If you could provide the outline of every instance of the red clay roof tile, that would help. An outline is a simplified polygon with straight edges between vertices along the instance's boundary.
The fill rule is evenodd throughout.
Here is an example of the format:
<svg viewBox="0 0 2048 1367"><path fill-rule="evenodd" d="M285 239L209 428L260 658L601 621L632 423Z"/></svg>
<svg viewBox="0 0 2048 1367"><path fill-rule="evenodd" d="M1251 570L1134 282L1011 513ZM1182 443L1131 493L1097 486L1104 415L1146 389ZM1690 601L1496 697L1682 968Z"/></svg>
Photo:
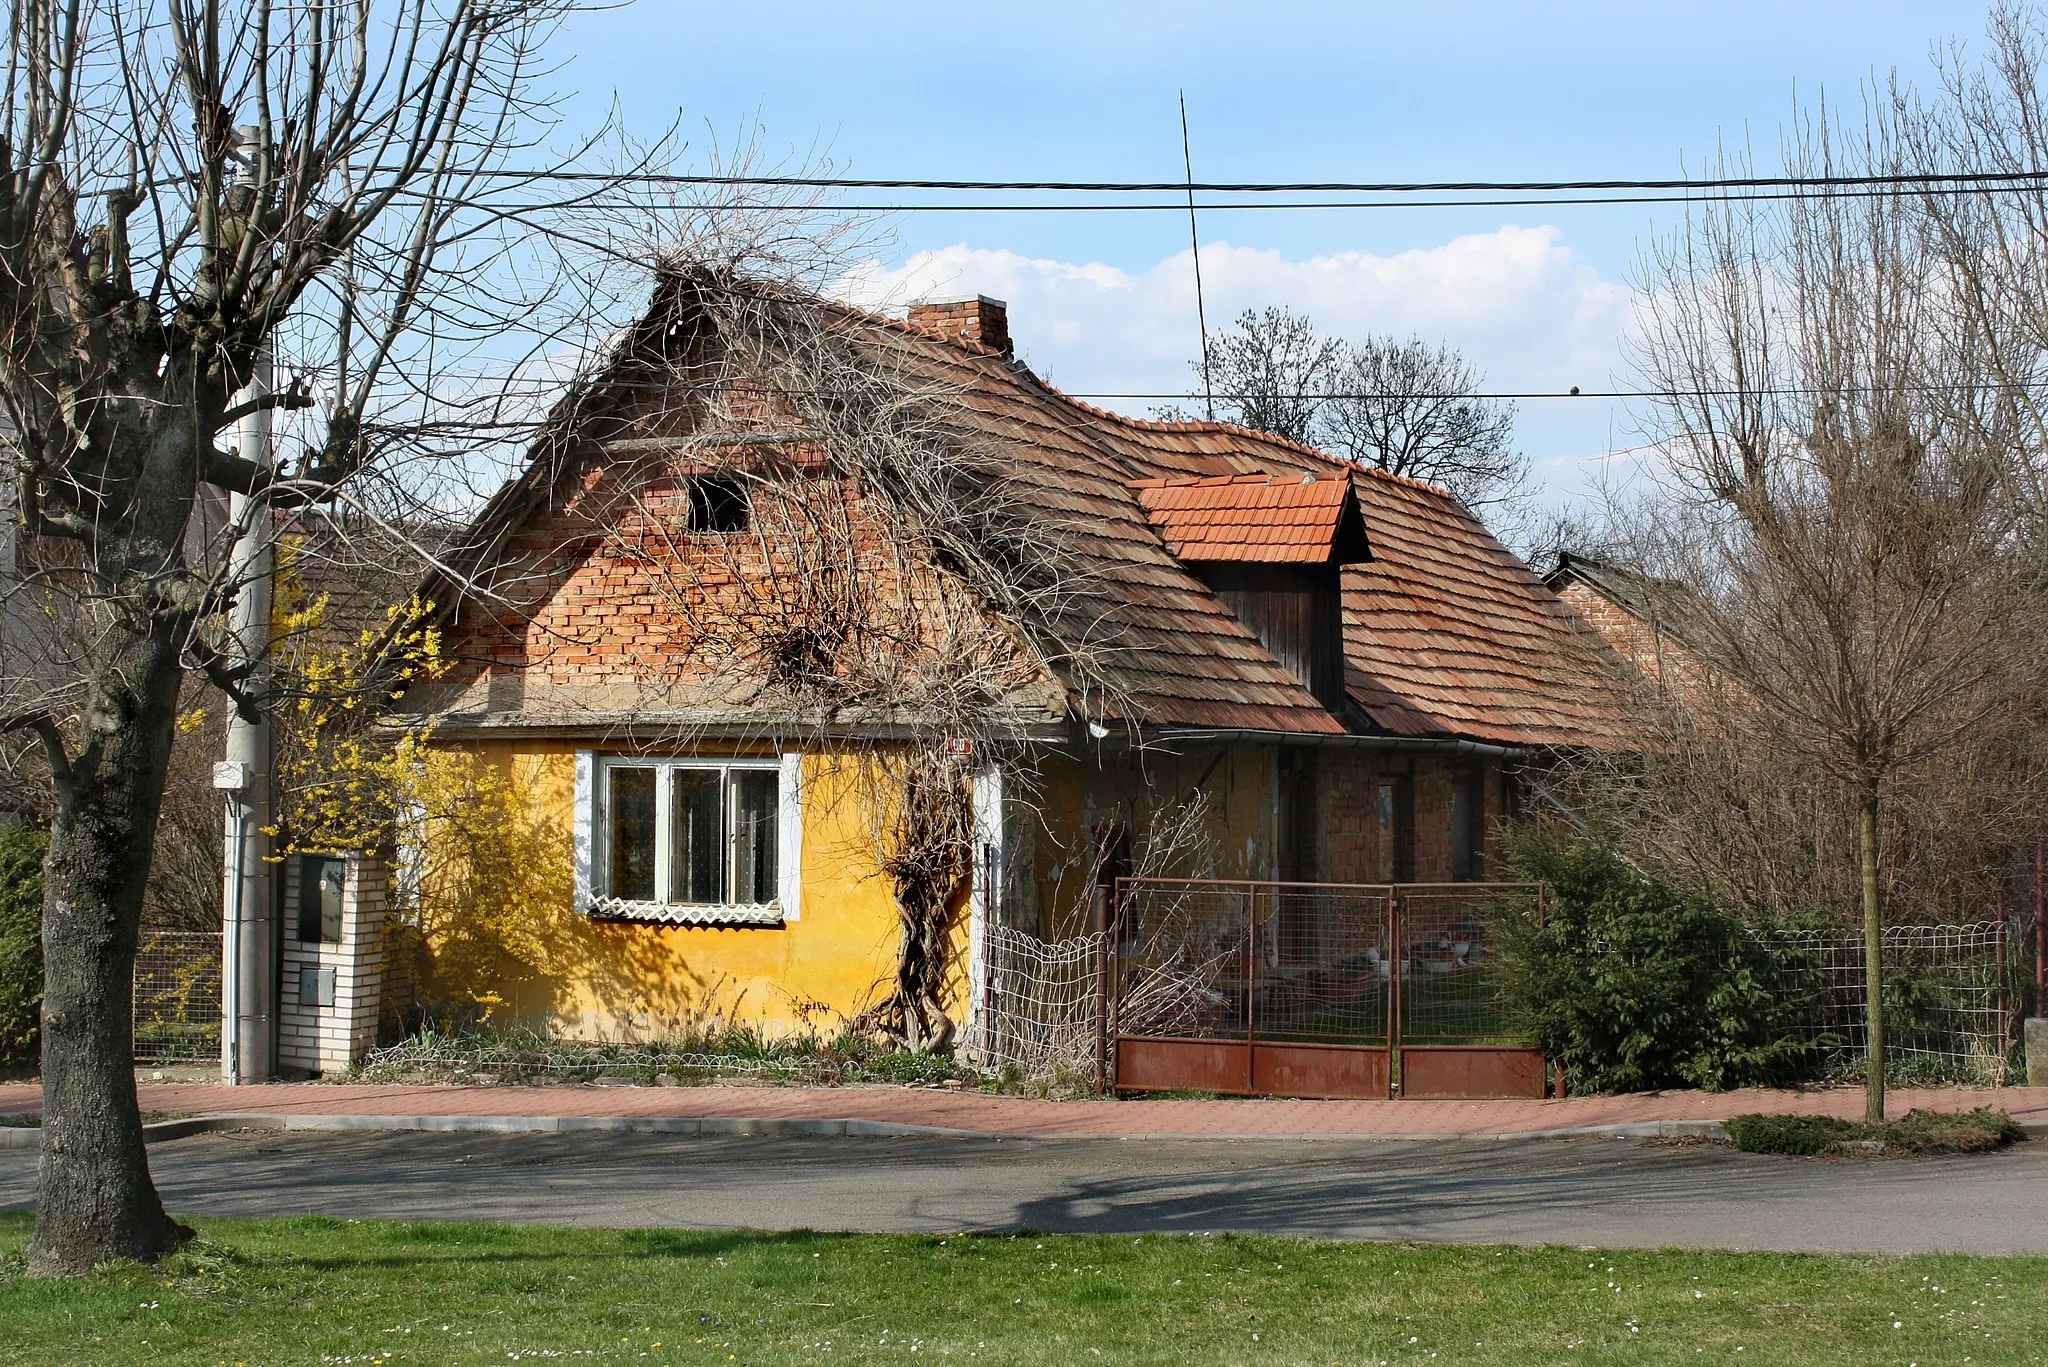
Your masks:
<svg viewBox="0 0 2048 1367"><path fill-rule="evenodd" d="M1351 465L1291 442L1224 423L1148 423L1072 400L997 351L943 340L903 324L832 305L848 328L914 382L927 378L960 397L957 422L971 439L999 443L1018 468L1009 494L1069 529L1072 550L1085 564L1084 585L1060 610L1063 629L1091 648L1129 720L1148 724L1330 734L1347 730L1182 563L1218 559L1341 564L1347 695L1372 731L1531 746L1605 746L1621 734L1620 715L1576 616L1449 494L1425 483ZM1359 547L1344 545L1346 508L1360 516Z"/></svg>

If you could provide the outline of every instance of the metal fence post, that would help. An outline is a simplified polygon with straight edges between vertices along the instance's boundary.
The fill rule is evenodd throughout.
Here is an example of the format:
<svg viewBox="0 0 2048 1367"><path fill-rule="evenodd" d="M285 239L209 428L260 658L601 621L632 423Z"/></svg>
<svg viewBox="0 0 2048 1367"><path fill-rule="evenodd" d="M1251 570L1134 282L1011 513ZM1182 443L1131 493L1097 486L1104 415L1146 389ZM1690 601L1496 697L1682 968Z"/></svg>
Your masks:
<svg viewBox="0 0 2048 1367"><path fill-rule="evenodd" d="M2048 841L2037 840L2036 853L2035 908L2035 988L2034 1009L2035 1015L2048 1015Z"/></svg>
<svg viewBox="0 0 2048 1367"><path fill-rule="evenodd" d="M1396 890L1391 884L1386 891L1384 922L1388 984L1384 1006L1384 1025L1387 1053L1389 1099L1397 1099L1398 1054L1397 999L1401 961Z"/></svg>
<svg viewBox="0 0 2048 1367"><path fill-rule="evenodd" d="M1245 1070L1244 1092L1248 1095L1252 1093L1256 1077L1254 1057L1256 1045L1256 987L1259 923L1258 906L1262 889L1254 886L1250 891L1247 907L1244 978L1246 1048L1244 1056Z"/></svg>
<svg viewBox="0 0 2048 1367"><path fill-rule="evenodd" d="M1389 1039L1390 1097L1397 1099L1402 1095L1401 1041L1405 986L1404 981L1408 965L1404 906L1399 887L1395 886L1389 891L1390 919L1392 930L1392 950Z"/></svg>
<svg viewBox="0 0 2048 1367"><path fill-rule="evenodd" d="M2010 1054L2009 1025L2007 1010L2007 926L2001 897L2001 915L1997 925L1995 970L1996 978L1996 1021L1998 1050L1995 1085L2004 1086L2007 1080L2007 1060Z"/></svg>

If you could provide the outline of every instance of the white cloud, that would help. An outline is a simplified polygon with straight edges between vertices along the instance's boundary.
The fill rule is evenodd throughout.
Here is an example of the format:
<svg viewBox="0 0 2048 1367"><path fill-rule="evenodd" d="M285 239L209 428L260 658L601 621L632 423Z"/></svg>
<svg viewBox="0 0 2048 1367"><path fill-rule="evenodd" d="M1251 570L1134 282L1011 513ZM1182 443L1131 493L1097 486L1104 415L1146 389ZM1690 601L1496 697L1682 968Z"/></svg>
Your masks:
<svg viewBox="0 0 2048 1367"><path fill-rule="evenodd" d="M1282 304L1309 315L1325 333L1348 336L1384 333L1448 340L1485 371L1494 390L1607 389L1620 367L1619 343L1629 315L1628 290L1576 257L1556 228L1510 226L1384 257L1357 251L1293 260L1276 251L1216 243L1201 252L1205 293L1212 332L1248 308ZM895 268L872 262L841 280L840 293L870 307L897 307L923 297L983 293L1009 301L1011 328L1020 356L1065 389L1093 392L1182 391L1193 383L1187 361L1198 352L1192 264L1185 250L1136 273L1098 262L1079 264L961 245L917 252ZM1553 426L1550 416L1524 409L1524 436L1540 459L1562 454L1550 439L1536 452L1538 430ZM1142 414L1145 400L1114 404Z"/></svg>

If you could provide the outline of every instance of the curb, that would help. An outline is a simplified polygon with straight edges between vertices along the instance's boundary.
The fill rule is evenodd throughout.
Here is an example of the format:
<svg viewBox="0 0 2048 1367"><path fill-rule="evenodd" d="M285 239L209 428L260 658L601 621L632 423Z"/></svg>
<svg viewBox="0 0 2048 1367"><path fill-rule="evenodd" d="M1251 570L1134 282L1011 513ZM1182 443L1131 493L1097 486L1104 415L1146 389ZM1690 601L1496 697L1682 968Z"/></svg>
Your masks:
<svg viewBox="0 0 2048 1367"><path fill-rule="evenodd" d="M1493 1133L1459 1132L1374 1133L1305 1132L1205 1133L1173 1132L1088 1133L1013 1132L848 1118L288 1114L260 1113L192 1117L143 1126L146 1144L239 1129L330 1132L562 1133L584 1132L749 1137L912 1137L1016 1140L1286 1142L1333 1142L1508 1141L1553 1138L1611 1137L1616 1139L1695 1136L1720 1139L1726 1136L1719 1122L1685 1120ZM0 1148L40 1148L40 1131L34 1128L0 1129ZM2048 1124L2027 1126L2030 1137L2048 1134Z"/></svg>
<svg viewBox="0 0 2048 1367"><path fill-rule="evenodd" d="M247 1128L286 1129L283 1117L265 1114L200 1116L146 1124L142 1127L145 1144L169 1141L197 1134ZM0 1127L0 1150L21 1148L40 1149L42 1135L39 1127Z"/></svg>
<svg viewBox="0 0 2048 1367"><path fill-rule="evenodd" d="M853 1118L639 1117L450 1115L446 1116L389 1116L342 1114L307 1115L265 1116L271 1127L294 1131L428 1131L474 1133L533 1133L610 1132L749 1137L902 1136L974 1138L1023 1136L997 1135L987 1131Z"/></svg>
<svg viewBox="0 0 2048 1367"><path fill-rule="evenodd" d="M1156 1132L1055 1134L974 1129L852 1118L290 1114L259 1113L199 1116L144 1125L145 1143L167 1142L196 1135L244 1129L325 1132L562 1133L628 1133L739 1137L908 1137L1013 1140L1285 1142L1497 1142L1587 1138L1634 1139L1675 1138L1727 1139L1722 1123L1710 1120L1671 1120L1500 1132L1340 1133L1212 1133ZM0 1149L40 1149L41 1133L38 1128L0 1128ZM2023 1122L2021 1128L2029 1140L2048 1139L2048 1122Z"/></svg>

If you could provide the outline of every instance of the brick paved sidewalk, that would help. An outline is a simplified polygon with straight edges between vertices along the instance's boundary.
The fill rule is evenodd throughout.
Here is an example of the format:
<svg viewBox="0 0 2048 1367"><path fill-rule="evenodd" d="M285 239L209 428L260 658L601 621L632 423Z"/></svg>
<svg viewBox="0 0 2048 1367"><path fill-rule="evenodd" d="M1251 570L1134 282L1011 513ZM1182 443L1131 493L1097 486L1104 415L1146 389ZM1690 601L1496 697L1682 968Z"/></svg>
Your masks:
<svg viewBox="0 0 2048 1367"><path fill-rule="evenodd" d="M792 1119L849 1119L1023 1136L1352 1137L1521 1135L1673 1121L1713 1121L1756 1110L1861 1116L1861 1090L1695 1092L1677 1091L1551 1101L1039 1100L909 1088L613 1087L578 1085L550 1087L279 1084L234 1088L201 1084L142 1084L141 1102L146 1111L290 1115ZM2024 1124L2048 1124L2048 1088L1893 1090L1889 1109L1895 1116L1913 1108L1961 1110L1987 1105L2003 1108ZM33 1083L0 1084L0 1113L39 1110L41 1089Z"/></svg>

